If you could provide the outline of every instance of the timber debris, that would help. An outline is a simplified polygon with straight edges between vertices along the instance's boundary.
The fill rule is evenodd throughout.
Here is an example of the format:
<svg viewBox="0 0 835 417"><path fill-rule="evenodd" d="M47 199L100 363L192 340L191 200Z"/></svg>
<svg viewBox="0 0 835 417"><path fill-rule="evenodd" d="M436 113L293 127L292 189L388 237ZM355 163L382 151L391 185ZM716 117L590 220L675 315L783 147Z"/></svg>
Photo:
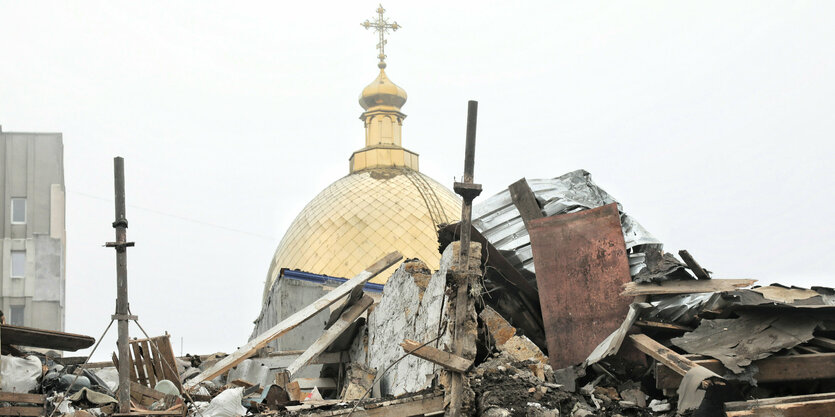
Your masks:
<svg viewBox="0 0 835 417"><path fill-rule="evenodd" d="M756 279L723 277L705 268L686 249L672 255L584 171L575 171L550 180L521 180L475 207L470 206L481 187L472 182L475 109L471 104L472 130L468 129L466 176L456 187L465 197L464 222L438 226L440 269L432 271L421 261L392 252L350 280L299 272L321 294L291 314L270 322L263 311L251 339L235 352L175 357L168 335L130 339L108 362L89 363L89 357L64 357L48 349L70 351L91 346L96 340L88 336L1 325L0 416L193 416L198 417L271 416L391 416L446 415L574 417L595 416L835 416L835 289L820 287L755 286ZM310 341L302 350L275 350L276 341L299 336L302 329ZM370 278L400 263L384 286L368 284ZM280 295L270 293L263 309L271 311ZM271 291L285 291L279 282L295 278L284 272ZM119 399L128 393L130 409L121 408ZM137 320L126 312L113 320Z"/></svg>

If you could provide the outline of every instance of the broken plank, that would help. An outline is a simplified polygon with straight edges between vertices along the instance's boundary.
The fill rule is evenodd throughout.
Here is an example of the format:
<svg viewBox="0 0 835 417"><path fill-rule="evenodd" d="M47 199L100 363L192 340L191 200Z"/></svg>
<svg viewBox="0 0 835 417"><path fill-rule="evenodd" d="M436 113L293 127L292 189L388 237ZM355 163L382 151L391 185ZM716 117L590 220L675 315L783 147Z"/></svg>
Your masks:
<svg viewBox="0 0 835 417"><path fill-rule="evenodd" d="M725 403L727 417L735 417L752 416L757 417L771 417L775 416L788 417L831 416L835 415L835 393L820 394L771 398L766 399Z"/></svg>
<svg viewBox="0 0 835 417"><path fill-rule="evenodd" d="M708 280L694 280L674 281L670 280L657 283L651 283L641 284L634 282L630 282L624 285L624 289L620 295L625 296L670 294L679 294L732 291L741 288L754 284L758 280L750 279L712 279Z"/></svg>
<svg viewBox="0 0 835 417"><path fill-rule="evenodd" d="M687 250L680 250L679 255L685 263L693 272L695 276L699 279L707 280L711 279L709 273L701 267L696 260L691 256Z"/></svg>
<svg viewBox="0 0 835 417"><path fill-rule="evenodd" d="M374 302L371 296L365 295L353 305L344 310L339 318L335 321L331 327L324 331L322 335L315 341L311 344L305 352L297 358L286 368L291 377L302 368L311 362L317 356L330 346L335 340L349 328L351 324L371 306Z"/></svg>
<svg viewBox="0 0 835 417"><path fill-rule="evenodd" d="M525 178L522 178L508 187L509 192L513 203L520 214L526 229L528 229L530 221L536 219L543 217L541 210L535 196Z"/></svg>
<svg viewBox="0 0 835 417"><path fill-rule="evenodd" d="M400 345L407 353L428 361L439 365L447 369L463 373L469 369L473 362L457 355L429 346L421 346L422 343L409 339L405 339Z"/></svg>
<svg viewBox="0 0 835 417"><path fill-rule="evenodd" d="M835 378L835 353L822 353L818 354L808 354L772 356L752 362L757 369L753 376L760 383L772 382L782 382L806 380L819 380ZM674 389L678 387L682 377L661 363L656 368L656 388L661 389ZM702 366L720 375L730 372L717 359L699 359L693 360L697 365Z"/></svg>
<svg viewBox="0 0 835 417"><path fill-rule="evenodd" d="M667 348L644 334L634 334L629 337L637 349L660 362L678 374L683 376L692 369L700 366L693 361Z"/></svg>
<svg viewBox="0 0 835 417"><path fill-rule="evenodd" d="M185 390L192 390L201 382L212 379L226 372L230 369L256 353L270 342L280 337L317 314L348 294L356 287L363 284L381 272L398 262L403 257L400 253L395 251L381 259L357 275L326 294L313 303L303 308L285 319L272 328L253 339L245 345L188 381L184 386Z"/></svg>

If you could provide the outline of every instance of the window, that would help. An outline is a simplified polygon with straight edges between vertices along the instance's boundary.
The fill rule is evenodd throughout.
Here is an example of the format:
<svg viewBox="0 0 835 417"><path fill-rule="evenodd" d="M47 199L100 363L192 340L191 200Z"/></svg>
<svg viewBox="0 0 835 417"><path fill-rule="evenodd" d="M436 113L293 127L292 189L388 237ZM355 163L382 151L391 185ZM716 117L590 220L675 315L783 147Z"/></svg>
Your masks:
<svg viewBox="0 0 835 417"><path fill-rule="evenodd" d="M26 224L26 198L11 198L11 224Z"/></svg>
<svg viewBox="0 0 835 417"><path fill-rule="evenodd" d="M26 255L25 251L11 251L11 272L10 276L13 278L24 278L25 274Z"/></svg>
<svg viewBox="0 0 835 417"><path fill-rule="evenodd" d="M24 326L24 307L26 306L20 305L16 306L12 304L10 314L10 320L9 324L16 326Z"/></svg>

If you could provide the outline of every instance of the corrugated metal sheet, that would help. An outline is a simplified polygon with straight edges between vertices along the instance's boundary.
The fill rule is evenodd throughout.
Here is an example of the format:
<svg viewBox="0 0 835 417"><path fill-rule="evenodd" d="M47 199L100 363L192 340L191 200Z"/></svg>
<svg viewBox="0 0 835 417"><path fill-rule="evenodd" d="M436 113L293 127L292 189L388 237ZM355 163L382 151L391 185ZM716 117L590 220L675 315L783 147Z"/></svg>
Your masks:
<svg viewBox="0 0 835 417"><path fill-rule="evenodd" d="M584 170L577 170L552 179L531 179L527 181L536 197L544 216L569 213L594 208L617 202L625 242L629 257L630 273L633 277L644 265L645 256L642 252L643 245L652 245L661 248L663 244L631 217L624 213L621 205L611 196L592 181L590 173ZM510 192L506 189L474 206L473 211L473 224L498 250L502 251L509 261L519 270L534 275L535 271L529 236L522 219L511 198Z"/></svg>

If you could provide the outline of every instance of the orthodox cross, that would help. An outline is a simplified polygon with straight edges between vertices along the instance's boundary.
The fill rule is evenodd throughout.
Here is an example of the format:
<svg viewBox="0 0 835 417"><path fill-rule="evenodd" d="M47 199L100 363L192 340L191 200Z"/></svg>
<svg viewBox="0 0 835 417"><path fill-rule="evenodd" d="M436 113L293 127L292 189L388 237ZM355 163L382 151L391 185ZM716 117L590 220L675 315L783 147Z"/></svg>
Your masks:
<svg viewBox="0 0 835 417"><path fill-rule="evenodd" d="M374 21L367 20L360 25L368 29L373 28L379 34L379 40L377 46L379 53L378 57L381 62L377 65L381 68L385 68L385 61L386 56L384 52L384 48L387 41L385 38L385 34L389 32L389 30L396 31L402 27L396 22L389 22L384 16L385 9L380 4L377 9L378 17Z"/></svg>

